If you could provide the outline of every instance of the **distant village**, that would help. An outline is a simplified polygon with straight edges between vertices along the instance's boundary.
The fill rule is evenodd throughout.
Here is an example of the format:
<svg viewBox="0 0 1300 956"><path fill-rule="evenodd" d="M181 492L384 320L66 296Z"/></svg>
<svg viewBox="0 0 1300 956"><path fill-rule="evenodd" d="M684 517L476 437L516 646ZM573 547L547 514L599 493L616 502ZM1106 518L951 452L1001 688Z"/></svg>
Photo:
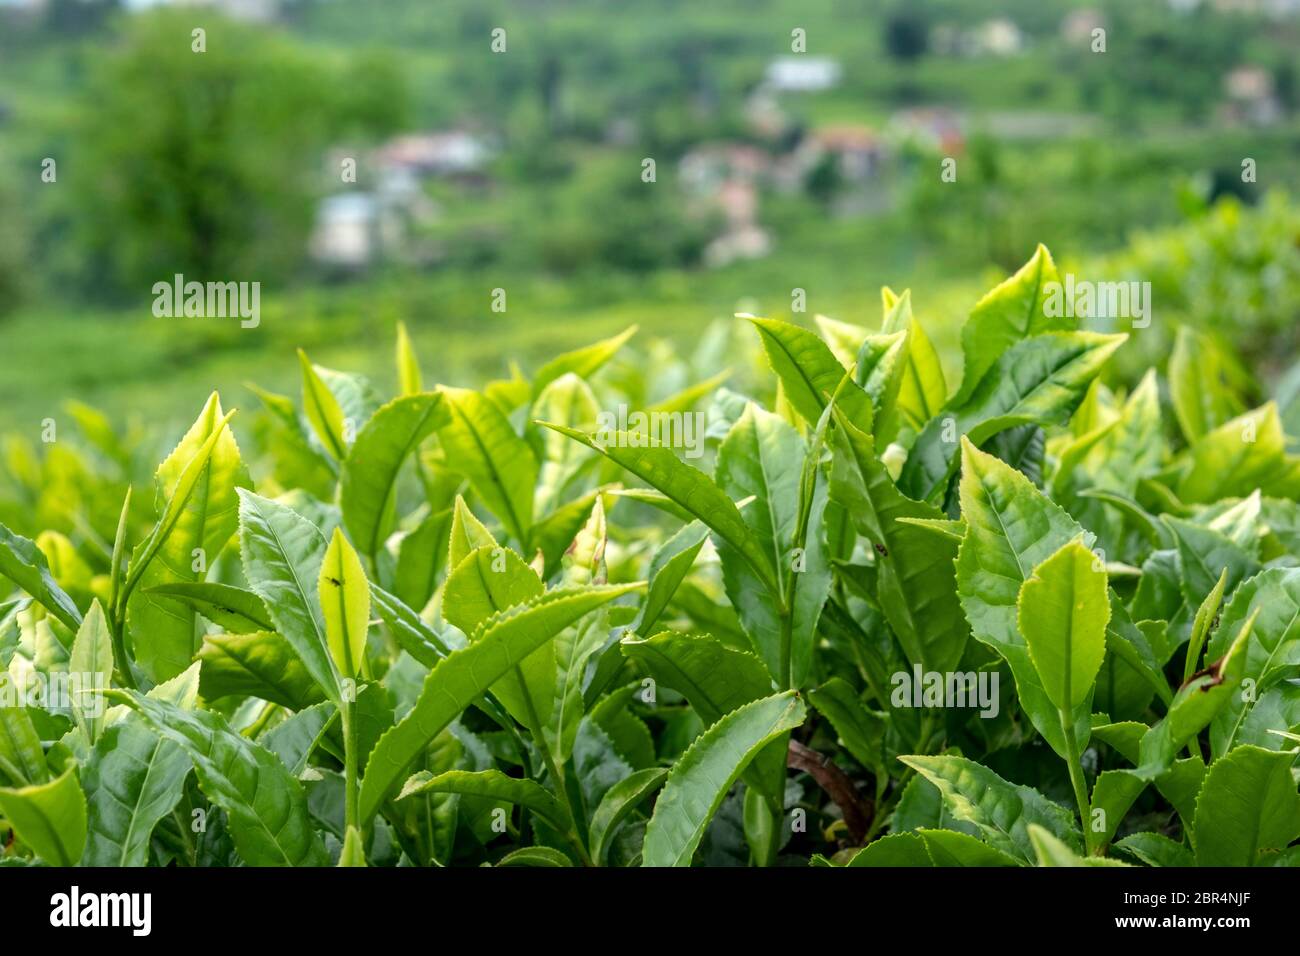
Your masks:
<svg viewBox="0 0 1300 956"><path fill-rule="evenodd" d="M890 181L909 148L940 156L961 156L971 129L969 118L942 106L897 110L883 124L837 123L805 127L795 121L786 105L795 99L834 90L843 80L843 65L835 58L806 54L773 57L743 106L748 139L698 142L678 158L673 175L659 176L681 191L692 213L720 224L704 252L704 263L713 267L768 255L775 241L760 217L765 196L802 194L816 189L819 178L834 181L833 214L866 216L888 206ZM350 158L363 173L320 199L310 240L310 255L322 269L342 273L361 272L388 259L432 266L440 258L437 246L424 242L421 235L440 220L441 209L430 193L434 181L481 190L493 186L493 161L505 148L499 132L469 127L408 132L362 152L341 144L323 157L324 181L340 182L339 169ZM1270 71L1244 64L1222 76L1222 118L1245 125L1268 126L1286 119ZM970 29L936 26L927 40L931 51L955 57L1013 57L1030 42L1013 20L995 16ZM980 118L981 127L1008 138L1068 135L1080 118L1041 114L1016 113ZM129 11L165 5L210 6L243 21L273 22L279 14L279 0L121 0ZM1190 10L1204 2L1220 10L1284 17L1300 16L1300 0L1166 0L1171 9ZM1082 45L1107 24L1101 11L1082 7L1069 13L1059 26L1063 39ZM48 0L0 0L0 15L39 13ZM627 119L611 120L606 138L611 145L629 146L635 138ZM0 100L0 127L6 109Z"/></svg>

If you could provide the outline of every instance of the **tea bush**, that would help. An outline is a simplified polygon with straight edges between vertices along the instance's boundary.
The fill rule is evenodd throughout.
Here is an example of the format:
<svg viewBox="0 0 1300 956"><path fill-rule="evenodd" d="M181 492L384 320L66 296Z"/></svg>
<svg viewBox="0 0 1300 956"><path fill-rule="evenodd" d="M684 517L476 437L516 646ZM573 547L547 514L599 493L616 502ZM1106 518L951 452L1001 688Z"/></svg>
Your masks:
<svg viewBox="0 0 1300 956"><path fill-rule="evenodd" d="M216 393L147 481L139 477L150 446L81 404L42 424L44 443L9 441L0 570L15 588L0 610L0 812L5 864L168 865L998 865L1285 865L1299 862L1300 802L1294 768L1300 709L1300 465L1274 403L1248 409L1220 355L1198 332L1182 331L1167 367L1116 391L1097 378L1128 335L1088 332L1045 306L1057 268L1041 246L1026 266L975 304L961 334L962 383L953 390L907 294L886 291L878 330L817 318L818 333L774 319L743 319L769 371L750 380L745 346L708 333L690 361L658 344L628 360L630 331L476 389L428 385L406 331L397 330L398 395L386 402L364 378L301 360L301 399L254 389L261 408L241 447Z"/></svg>

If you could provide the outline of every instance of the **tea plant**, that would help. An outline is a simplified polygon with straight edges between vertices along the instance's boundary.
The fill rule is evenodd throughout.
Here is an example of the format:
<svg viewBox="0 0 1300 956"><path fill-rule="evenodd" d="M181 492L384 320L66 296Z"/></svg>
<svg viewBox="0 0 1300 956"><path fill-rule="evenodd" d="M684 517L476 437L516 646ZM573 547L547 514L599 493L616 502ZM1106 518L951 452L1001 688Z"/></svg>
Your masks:
<svg viewBox="0 0 1300 956"><path fill-rule="evenodd" d="M43 455L17 437L7 445L8 491L0 531L0 571L15 588L0 610L0 822L6 865L709 865L1290 865L1300 861L1300 803L1294 767L1300 717L1300 464L1273 403L1247 410L1205 339L1184 330L1163 380L1153 370L1126 391L1098 378L1127 336L1088 332L1044 305L1057 268L1042 249L974 307L961 334L962 383L953 390L906 293L883 292L884 320L875 331L819 317L818 333L777 320L747 317L740 338L710 331L690 361L658 345L628 361L630 331L478 389L427 387L410 338L398 328L398 396L384 403L366 379L301 360L301 400L260 389L248 461L217 394L145 484L138 476L146 445L82 405L67 408L79 440L49 434ZM767 371L747 376L756 344Z"/></svg>

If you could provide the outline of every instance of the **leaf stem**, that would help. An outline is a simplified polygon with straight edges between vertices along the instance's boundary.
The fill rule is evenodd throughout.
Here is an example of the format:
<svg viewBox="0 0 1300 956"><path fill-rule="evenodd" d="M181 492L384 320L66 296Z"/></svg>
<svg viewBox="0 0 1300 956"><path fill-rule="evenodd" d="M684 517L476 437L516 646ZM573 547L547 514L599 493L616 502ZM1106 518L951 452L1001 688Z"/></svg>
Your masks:
<svg viewBox="0 0 1300 956"><path fill-rule="evenodd" d="M1089 823L1089 802L1081 764L1077 739L1070 715L1063 708L1060 712L1061 724L1067 752L1067 763L1072 786L1079 809L1081 826L1086 834Z"/></svg>
<svg viewBox="0 0 1300 956"><path fill-rule="evenodd" d="M355 715L355 702L345 694L340 713L342 722L344 741L345 811L346 826L360 829L358 807L358 739Z"/></svg>

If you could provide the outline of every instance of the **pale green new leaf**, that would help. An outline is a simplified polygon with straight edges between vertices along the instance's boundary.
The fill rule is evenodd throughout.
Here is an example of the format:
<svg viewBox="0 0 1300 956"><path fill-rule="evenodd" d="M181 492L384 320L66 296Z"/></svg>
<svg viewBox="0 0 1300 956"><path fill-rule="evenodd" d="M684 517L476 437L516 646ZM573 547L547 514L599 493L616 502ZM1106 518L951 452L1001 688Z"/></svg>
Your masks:
<svg viewBox="0 0 1300 956"><path fill-rule="evenodd" d="M1011 667L1022 707L1036 728L1060 756L1068 757L1060 716L1042 684L1017 623L1017 604L1020 588L1036 566L1084 532L1070 516L1038 491L1022 474L964 441L960 501L968 531L957 554L958 593L974 637L997 651ZM1080 747L1089 737L1090 709L1086 701L1071 711Z"/></svg>
<svg viewBox="0 0 1300 956"><path fill-rule="evenodd" d="M111 687L114 664L111 638L107 621L97 598L92 603L77 633L70 653L69 672L80 684L73 706L78 722L86 736L87 744L94 746L105 723L103 702L98 696L98 690Z"/></svg>
<svg viewBox="0 0 1300 956"><path fill-rule="evenodd" d="M568 427L540 422L544 425L596 450L665 495L692 517L703 522L720 538L742 555L766 585L775 589L776 577L771 555L766 551L750 529L731 499L704 473L682 462L668 448L632 446L625 432L602 433L602 440Z"/></svg>
<svg viewBox="0 0 1300 956"><path fill-rule="evenodd" d="M1047 698L1060 710L1068 712L1090 699L1095 679L1105 654L1105 636L1110 614L1106 573L1095 555L1077 540L1068 543L1035 567L1032 574L1021 586L1017 603L1017 622Z"/></svg>
<svg viewBox="0 0 1300 956"><path fill-rule="evenodd" d="M344 678L354 678L358 673L364 660L370 609L369 587L360 558L337 526L322 560L318 581L318 590L324 621L327 646L338 673Z"/></svg>
<svg viewBox="0 0 1300 956"><path fill-rule="evenodd" d="M952 405L964 402L1000 357L1017 343L1041 333L1074 329L1074 320L1065 317L1063 308L1055 318L1047 310L1049 283L1060 283L1056 268L1048 249L1040 244L1029 261L1014 274L985 295L975 306L963 326L961 336L964 359L964 371L961 388L953 398Z"/></svg>

